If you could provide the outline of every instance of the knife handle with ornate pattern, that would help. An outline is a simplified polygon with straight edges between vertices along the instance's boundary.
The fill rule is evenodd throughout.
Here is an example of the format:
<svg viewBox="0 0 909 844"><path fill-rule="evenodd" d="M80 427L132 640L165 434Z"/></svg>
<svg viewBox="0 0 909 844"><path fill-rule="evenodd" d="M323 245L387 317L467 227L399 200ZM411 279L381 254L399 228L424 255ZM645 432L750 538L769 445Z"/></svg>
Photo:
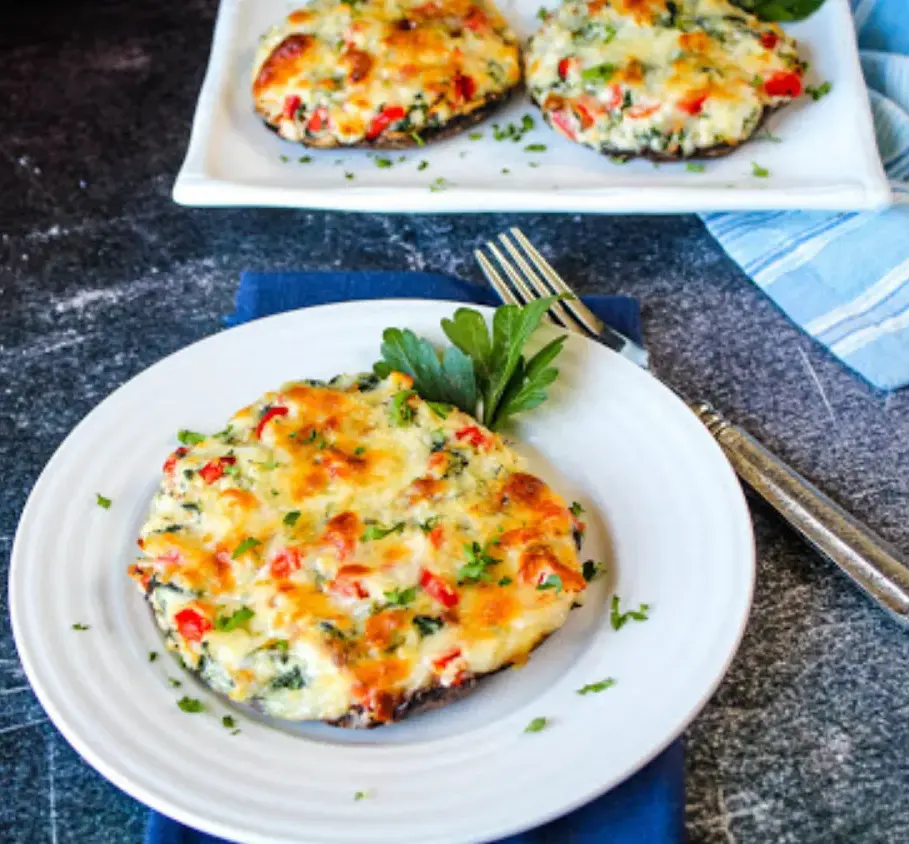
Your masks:
<svg viewBox="0 0 909 844"><path fill-rule="evenodd" d="M873 600L901 624L909 626L909 569L895 548L864 525L769 451L745 431L730 422L707 402L696 402L689 405L718 442L738 475L778 512L810 545L840 568Z"/></svg>

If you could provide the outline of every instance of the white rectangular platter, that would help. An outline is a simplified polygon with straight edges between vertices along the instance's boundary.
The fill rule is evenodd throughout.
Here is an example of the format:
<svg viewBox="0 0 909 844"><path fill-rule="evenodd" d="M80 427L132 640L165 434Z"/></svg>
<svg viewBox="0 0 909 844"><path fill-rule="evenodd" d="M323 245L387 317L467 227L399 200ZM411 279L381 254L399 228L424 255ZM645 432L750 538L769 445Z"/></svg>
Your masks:
<svg viewBox="0 0 909 844"><path fill-rule="evenodd" d="M276 206L382 212L475 212L512 211L633 213L787 209L864 210L885 206L891 197L876 148L866 89L862 78L847 0L828 0L814 17L786 28L800 41L802 54L810 63L809 84L831 81L831 93L816 102L805 96L774 116L767 127L779 140L753 140L726 158L708 162L703 172L690 172L684 164L616 163L561 137L542 123L530 101L521 97L478 127L483 137L474 141L465 135L393 156L392 167L377 167L374 154L359 150L308 150L277 138L253 112L250 91L251 68L258 37L306 0L221 0L209 65L196 110L188 152L172 193L177 203L195 206ZM498 4L523 38L535 30L539 0L510 0ZM535 127L518 143L494 140L491 123L519 122L524 114L534 115ZM753 162L769 171L767 178L753 176ZM528 153L524 146L545 143L546 152Z"/></svg>

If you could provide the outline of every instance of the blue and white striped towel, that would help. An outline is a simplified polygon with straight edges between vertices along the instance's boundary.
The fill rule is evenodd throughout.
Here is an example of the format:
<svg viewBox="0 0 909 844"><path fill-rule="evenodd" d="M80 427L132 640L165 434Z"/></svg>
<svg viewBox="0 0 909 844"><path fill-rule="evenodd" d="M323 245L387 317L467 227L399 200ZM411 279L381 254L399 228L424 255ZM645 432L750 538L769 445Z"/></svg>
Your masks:
<svg viewBox="0 0 909 844"><path fill-rule="evenodd" d="M792 320L854 370L880 389L894 389L909 384L909 13L909 0L851 0L861 53L862 65L869 92L880 154L892 187L894 206L880 212L827 214L814 212L716 213L701 216L707 227L729 255Z"/></svg>

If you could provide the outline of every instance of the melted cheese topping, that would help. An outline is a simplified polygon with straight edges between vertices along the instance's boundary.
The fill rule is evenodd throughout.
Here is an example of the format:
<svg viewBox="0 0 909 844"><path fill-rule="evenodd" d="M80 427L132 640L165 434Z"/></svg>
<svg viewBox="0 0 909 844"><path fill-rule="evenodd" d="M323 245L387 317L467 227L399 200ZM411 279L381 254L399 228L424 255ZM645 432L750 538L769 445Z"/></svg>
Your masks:
<svg viewBox="0 0 909 844"><path fill-rule="evenodd" d="M735 145L747 139L759 124L765 109L784 105L801 92L804 67L797 56L796 43L773 24L765 24L723 0L590 0L569 0L549 15L531 41L525 57L526 80L532 96L554 128L571 139L604 152L632 155L647 151L673 156L690 156L719 145Z"/></svg>
<svg viewBox="0 0 909 844"><path fill-rule="evenodd" d="M585 587L575 543L581 529L560 497L537 478L525 472L521 459L498 437L458 410L433 409L410 391L410 378L395 372L382 382L372 376L342 377L324 385L312 382L290 383L235 414L224 431L172 453L139 542L144 555L129 570L148 597L171 648L212 687L238 701L255 701L267 713L286 719L338 719L351 711L364 712L371 723L391 719L396 707L421 690L462 685L471 678L523 660L544 637L560 626Z"/></svg>
<svg viewBox="0 0 909 844"><path fill-rule="evenodd" d="M520 80L519 43L494 4L481 0L364 0L355 2L315 0L266 34L260 43L254 67L252 91L257 112L285 138L315 146L349 145L366 141L379 143L383 139L416 142L422 132L441 128L456 117L470 114L517 85Z"/></svg>

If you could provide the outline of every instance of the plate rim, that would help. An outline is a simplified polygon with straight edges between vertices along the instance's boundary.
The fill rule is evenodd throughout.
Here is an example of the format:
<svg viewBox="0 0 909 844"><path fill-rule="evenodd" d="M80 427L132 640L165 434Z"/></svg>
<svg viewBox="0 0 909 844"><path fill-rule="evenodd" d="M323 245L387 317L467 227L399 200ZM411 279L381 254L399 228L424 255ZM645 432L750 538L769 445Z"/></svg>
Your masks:
<svg viewBox="0 0 909 844"><path fill-rule="evenodd" d="M353 300L300 308L263 317L208 335L168 354L134 375L106 396L79 421L56 448L34 483L20 517L12 545L8 580L9 612L17 654L33 691L53 724L85 761L117 787L149 807L188 826L230 839L238 834L234 828L174 808L154 793L132 782L127 774L109 766L92 748L92 742L73 729L66 716L52 701L52 695L41 683L38 670L21 644L19 613L22 609L15 598L14 581L23 564L22 537L30 527L31 514L53 477L56 464L76 433L91 425L96 412L143 375L192 349L228 334L242 333L264 323L286 320L291 321L302 313L345 310L390 303L428 308L454 308L463 306L465 302L437 299L382 298ZM682 735L707 704L724 678L739 648L750 618L756 579L756 547L752 521L745 496L732 468L719 446L705 428L701 439L719 459L716 466L732 481L728 490L736 490L734 508L743 531L736 531L736 544L744 542L742 564L747 563L746 593L734 635L730 637L728 648L721 667L686 714L670 732L647 753L639 757L630 769L606 783L597 785L556 809L535 816L527 822L517 821L475 840L486 841L532 829L571 812L603 795L636 774ZM617 365L640 376L646 374L625 358L585 337L583 341L606 351ZM292 840L243 831L243 841L260 843ZM652 386L682 408L685 404L663 383L654 377ZM471 305L487 315L495 309L488 306ZM701 427L692 414L693 430ZM439 838L447 842L461 839Z"/></svg>

